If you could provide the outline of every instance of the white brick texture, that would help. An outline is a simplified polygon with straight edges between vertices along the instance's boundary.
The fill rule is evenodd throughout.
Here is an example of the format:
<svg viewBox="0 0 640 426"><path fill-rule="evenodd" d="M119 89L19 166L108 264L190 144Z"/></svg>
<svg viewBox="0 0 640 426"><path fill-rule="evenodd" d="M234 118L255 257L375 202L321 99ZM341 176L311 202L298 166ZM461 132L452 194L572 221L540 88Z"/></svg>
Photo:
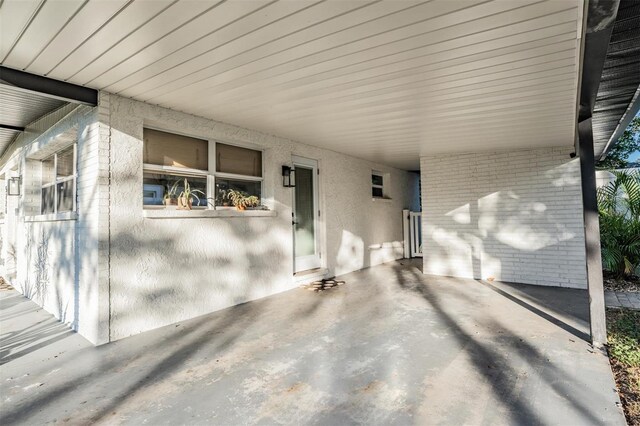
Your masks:
<svg viewBox="0 0 640 426"><path fill-rule="evenodd" d="M570 159L571 148L547 148L506 152L476 153L421 157L424 273L429 274L482 279L493 279L510 282L577 288L587 288L579 161Z"/></svg>

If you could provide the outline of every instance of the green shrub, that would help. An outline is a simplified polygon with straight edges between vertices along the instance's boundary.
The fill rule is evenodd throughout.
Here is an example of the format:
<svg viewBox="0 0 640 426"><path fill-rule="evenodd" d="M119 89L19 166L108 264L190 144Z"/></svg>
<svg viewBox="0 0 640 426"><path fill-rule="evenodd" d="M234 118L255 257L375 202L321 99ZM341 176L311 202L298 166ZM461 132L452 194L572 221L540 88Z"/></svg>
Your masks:
<svg viewBox="0 0 640 426"><path fill-rule="evenodd" d="M600 218L601 246L602 260L604 269L620 276L634 274L640 264L640 172L613 172L617 178L612 182L598 190L598 202Z"/></svg>

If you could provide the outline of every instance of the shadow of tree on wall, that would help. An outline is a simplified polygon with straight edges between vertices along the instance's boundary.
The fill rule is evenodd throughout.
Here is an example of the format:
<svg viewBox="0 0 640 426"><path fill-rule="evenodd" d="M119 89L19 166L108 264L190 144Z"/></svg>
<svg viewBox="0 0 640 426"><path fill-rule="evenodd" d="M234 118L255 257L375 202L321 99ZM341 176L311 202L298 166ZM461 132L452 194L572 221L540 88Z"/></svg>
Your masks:
<svg viewBox="0 0 640 426"><path fill-rule="evenodd" d="M36 256L33 267L35 271L35 293L32 297L39 298L40 304L44 305L48 294L50 279L49 271L50 267L49 262L49 236L45 234L45 230L41 230L40 237L37 243Z"/></svg>
<svg viewBox="0 0 640 426"><path fill-rule="evenodd" d="M27 225L25 250L26 252L26 274L22 286L22 292L26 297L35 301L42 306L46 301L48 296L47 292L49 285L49 262L48 237L43 229L39 235L34 237L34 225Z"/></svg>
<svg viewBox="0 0 640 426"><path fill-rule="evenodd" d="M498 280L568 287L580 287L586 284L586 273L580 265L584 263L584 235L581 223L581 205L578 162L574 160L567 161L563 150L557 149L552 157L530 154L532 167L515 170L515 166L488 168L482 165L463 170L444 170L436 162L432 162L430 171L426 176L427 185L446 186L453 196L444 197L437 202L424 198L425 221L424 226L425 272L440 275L485 279L493 277ZM505 153L495 153L491 160L499 162L511 158ZM522 157L528 153L515 153Z"/></svg>

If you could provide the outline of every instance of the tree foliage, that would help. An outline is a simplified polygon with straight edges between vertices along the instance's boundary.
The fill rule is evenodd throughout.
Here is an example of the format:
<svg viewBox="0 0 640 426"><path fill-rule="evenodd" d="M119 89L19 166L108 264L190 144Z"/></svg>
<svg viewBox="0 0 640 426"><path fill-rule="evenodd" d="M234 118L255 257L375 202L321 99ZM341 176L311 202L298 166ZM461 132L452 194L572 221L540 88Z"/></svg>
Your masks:
<svg viewBox="0 0 640 426"><path fill-rule="evenodd" d="M598 169L605 169L609 170L614 169L621 169L628 166L628 162L627 160L631 154L640 150L640 115L637 115L631 122L623 133L614 144L604 159L597 164Z"/></svg>
<svg viewBox="0 0 640 426"><path fill-rule="evenodd" d="M616 179L605 186L598 189L598 201L600 221L601 241L601 252L604 269L621 276L634 274L640 264L640 172L635 171L631 172L613 172Z"/></svg>

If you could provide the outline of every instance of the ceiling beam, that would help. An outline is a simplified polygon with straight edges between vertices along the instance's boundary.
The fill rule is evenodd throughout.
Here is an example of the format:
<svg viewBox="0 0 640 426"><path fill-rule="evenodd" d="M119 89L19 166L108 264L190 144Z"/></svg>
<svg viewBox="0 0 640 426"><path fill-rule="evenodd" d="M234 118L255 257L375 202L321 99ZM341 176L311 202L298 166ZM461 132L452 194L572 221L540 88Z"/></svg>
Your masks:
<svg viewBox="0 0 640 426"><path fill-rule="evenodd" d="M588 119L592 116L608 48L616 17L619 4L619 0L590 0L588 3L586 29L584 37L584 51L583 56L580 89L580 98L578 122Z"/></svg>
<svg viewBox="0 0 640 426"><path fill-rule="evenodd" d="M0 84L10 86L15 89L36 93L44 96L69 102L93 106L97 106L98 94L97 90L65 82L49 78L2 66L0 66Z"/></svg>
<svg viewBox="0 0 640 426"><path fill-rule="evenodd" d="M1 124L0 122L0 129L11 130L21 132L25 130L25 128L24 127Z"/></svg>

